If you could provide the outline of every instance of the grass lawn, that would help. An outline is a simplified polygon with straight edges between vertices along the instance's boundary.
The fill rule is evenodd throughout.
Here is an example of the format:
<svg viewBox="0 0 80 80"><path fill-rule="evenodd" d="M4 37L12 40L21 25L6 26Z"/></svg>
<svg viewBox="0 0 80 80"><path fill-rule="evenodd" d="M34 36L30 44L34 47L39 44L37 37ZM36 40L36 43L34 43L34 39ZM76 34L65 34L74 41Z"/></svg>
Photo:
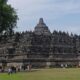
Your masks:
<svg viewBox="0 0 80 80"><path fill-rule="evenodd" d="M34 70L31 72L23 72L9 75L6 73L0 73L0 80L80 80L80 69L78 68L73 68L65 69L57 68L59 69L54 68L52 69L46 69Z"/></svg>

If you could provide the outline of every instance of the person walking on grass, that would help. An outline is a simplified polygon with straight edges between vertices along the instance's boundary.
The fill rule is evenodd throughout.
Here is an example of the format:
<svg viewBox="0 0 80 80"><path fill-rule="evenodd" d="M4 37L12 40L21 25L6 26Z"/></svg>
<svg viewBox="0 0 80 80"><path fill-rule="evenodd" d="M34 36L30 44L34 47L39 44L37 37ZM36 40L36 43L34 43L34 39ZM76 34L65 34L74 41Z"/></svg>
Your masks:
<svg viewBox="0 0 80 80"><path fill-rule="evenodd" d="M12 69L10 67L8 70L8 71L9 76L12 72Z"/></svg>

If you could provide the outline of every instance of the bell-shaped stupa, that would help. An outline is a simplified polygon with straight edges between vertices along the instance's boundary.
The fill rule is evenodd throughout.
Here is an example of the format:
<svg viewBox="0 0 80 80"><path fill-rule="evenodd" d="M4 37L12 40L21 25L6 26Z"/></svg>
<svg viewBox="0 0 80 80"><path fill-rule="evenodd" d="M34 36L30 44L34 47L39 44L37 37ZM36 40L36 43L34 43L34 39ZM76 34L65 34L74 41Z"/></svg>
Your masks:
<svg viewBox="0 0 80 80"><path fill-rule="evenodd" d="M39 35L43 34L46 35L50 35L50 31L46 25L43 20L43 18L40 18L38 23L36 27L35 28L34 33Z"/></svg>

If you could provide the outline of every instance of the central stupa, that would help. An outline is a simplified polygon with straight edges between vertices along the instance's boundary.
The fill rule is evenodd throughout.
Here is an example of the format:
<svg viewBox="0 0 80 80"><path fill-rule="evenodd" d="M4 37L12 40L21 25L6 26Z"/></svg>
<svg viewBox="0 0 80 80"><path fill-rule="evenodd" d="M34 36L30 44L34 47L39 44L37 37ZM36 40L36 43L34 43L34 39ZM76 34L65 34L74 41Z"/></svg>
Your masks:
<svg viewBox="0 0 80 80"><path fill-rule="evenodd" d="M50 31L46 25L43 20L43 18L40 18L38 23L35 28L34 33L39 35L43 34L46 35L50 35Z"/></svg>

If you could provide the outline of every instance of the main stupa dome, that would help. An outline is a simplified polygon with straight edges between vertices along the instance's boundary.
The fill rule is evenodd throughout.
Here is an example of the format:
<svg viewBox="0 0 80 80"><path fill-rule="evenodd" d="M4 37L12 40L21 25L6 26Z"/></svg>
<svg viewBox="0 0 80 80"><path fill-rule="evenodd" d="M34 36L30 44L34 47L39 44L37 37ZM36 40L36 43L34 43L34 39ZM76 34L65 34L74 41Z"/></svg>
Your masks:
<svg viewBox="0 0 80 80"><path fill-rule="evenodd" d="M42 35L40 34L50 35L50 31L44 22L43 18L40 18L39 21L34 30L35 34Z"/></svg>

